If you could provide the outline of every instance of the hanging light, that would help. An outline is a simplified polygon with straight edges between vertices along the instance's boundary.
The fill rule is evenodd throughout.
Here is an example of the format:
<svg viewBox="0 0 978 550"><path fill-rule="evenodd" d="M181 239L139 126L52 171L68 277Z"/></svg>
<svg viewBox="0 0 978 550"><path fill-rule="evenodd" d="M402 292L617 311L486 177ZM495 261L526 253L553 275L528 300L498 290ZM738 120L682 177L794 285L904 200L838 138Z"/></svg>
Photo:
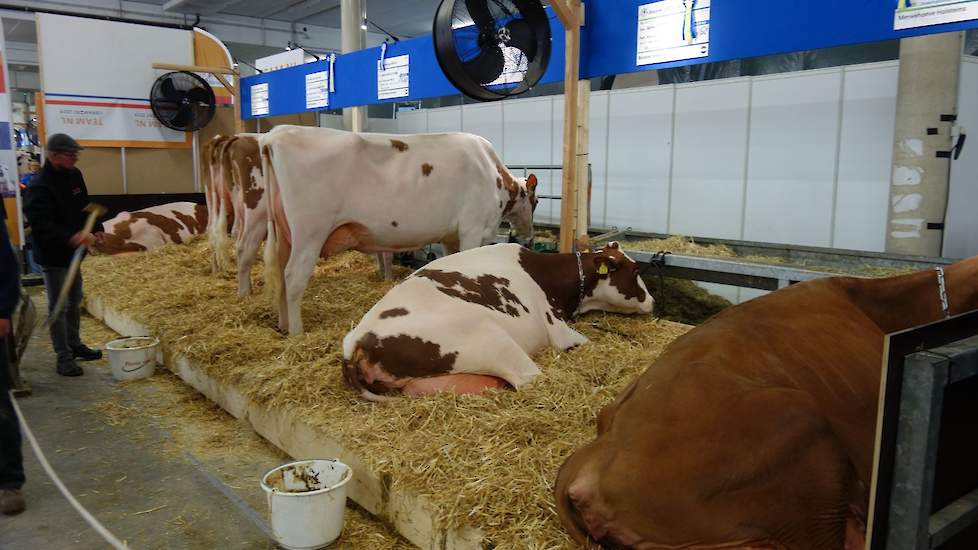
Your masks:
<svg viewBox="0 0 978 550"><path fill-rule="evenodd" d="M365 31L368 29L368 22L366 18L364 17L361 23L360 28Z"/></svg>

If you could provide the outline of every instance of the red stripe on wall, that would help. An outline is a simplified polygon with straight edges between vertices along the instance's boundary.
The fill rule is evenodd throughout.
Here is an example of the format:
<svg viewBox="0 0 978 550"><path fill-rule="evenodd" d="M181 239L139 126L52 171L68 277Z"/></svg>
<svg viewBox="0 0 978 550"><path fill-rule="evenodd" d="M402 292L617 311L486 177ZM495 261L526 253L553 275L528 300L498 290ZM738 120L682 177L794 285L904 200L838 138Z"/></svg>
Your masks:
<svg viewBox="0 0 978 550"><path fill-rule="evenodd" d="M115 107L151 110L150 104L108 103L89 102L81 101L48 100L47 100L44 104L51 105L86 106L97 107Z"/></svg>

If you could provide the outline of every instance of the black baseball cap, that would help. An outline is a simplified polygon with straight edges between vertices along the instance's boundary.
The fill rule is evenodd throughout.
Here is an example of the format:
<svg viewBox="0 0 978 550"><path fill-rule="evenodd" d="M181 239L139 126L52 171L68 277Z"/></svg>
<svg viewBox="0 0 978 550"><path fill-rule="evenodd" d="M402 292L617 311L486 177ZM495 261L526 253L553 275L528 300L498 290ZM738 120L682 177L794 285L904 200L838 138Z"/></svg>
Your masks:
<svg viewBox="0 0 978 550"><path fill-rule="evenodd" d="M83 149L70 135L59 133L50 136L47 142L46 149L51 152L77 152Z"/></svg>

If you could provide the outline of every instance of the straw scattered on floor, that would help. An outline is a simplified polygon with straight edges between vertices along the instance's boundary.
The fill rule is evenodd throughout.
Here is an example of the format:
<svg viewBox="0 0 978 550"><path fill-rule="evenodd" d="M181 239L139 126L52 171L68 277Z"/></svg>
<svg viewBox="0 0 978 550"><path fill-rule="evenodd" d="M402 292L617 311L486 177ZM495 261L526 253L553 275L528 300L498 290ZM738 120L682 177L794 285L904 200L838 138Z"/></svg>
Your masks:
<svg viewBox="0 0 978 550"><path fill-rule="evenodd" d="M596 414L633 378L643 371L667 344L690 328L677 323L596 313L583 316L574 325L592 341L564 354L550 349L536 358L544 374L520 392L502 391L463 397L448 395L378 404L362 402L342 381L340 343L343 336L394 283L379 281L373 258L357 253L342 254L318 265L305 296L303 313L307 334L285 339L275 329L277 319L270 304L260 295L261 283L254 277L255 295L238 299L233 274L211 275L208 246L200 240L188 245L172 246L148 253L114 258L93 258L84 265L87 291L149 326L162 341L165 349L182 353L214 377L231 384L262 405L289 410L309 420L364 458L376 472L390 475L394 484L429 498L435 504L440 524L445 527L480 527L499 548L573 548L569 538L558 522L551 493L558 466L572 451L593 438ZM396 269L396 276L404 277L408 270Z"/></svg>

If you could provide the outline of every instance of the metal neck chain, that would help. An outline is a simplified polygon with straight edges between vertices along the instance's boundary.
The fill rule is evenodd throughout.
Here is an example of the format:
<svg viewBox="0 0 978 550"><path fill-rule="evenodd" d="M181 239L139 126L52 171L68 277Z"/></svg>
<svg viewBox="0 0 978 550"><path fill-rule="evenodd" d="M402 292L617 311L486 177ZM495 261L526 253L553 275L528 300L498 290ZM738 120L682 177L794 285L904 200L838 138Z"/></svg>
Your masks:
<svg viewBox="0 0 978 550"><path fill-rule="evenodd" d="M580 251L576 251L575 253L579 275L579 302L576 310L575 310L573 315L576 316L578 311L583 303L585 295L585 282L582 263L581 255Z"/></svg>
<svg viewBox="0 0 978 550"><path fill-rule="evenodd" d="M935 270L937 274L941 305L945 319L950 318L948 294L946 289L945 278L943 267L936 267Z"/></svg>

